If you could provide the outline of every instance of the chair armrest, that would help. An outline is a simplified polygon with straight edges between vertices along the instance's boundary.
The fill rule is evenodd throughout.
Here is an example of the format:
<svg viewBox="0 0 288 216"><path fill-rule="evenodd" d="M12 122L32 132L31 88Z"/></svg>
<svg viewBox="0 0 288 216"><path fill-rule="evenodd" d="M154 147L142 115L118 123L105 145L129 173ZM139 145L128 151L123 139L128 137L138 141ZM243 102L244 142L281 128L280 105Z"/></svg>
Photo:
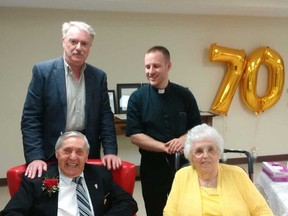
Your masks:
<svg viewBox="0 0 288 216"><path fill-rule="evenodd" d="M13 167L8 170L6 174L8 186L9 192L11 197L18 191L22 181L21 177L22 173L24 173L26 169L26 165L25 164L21 164L23 165L20 165Z"/></svg>

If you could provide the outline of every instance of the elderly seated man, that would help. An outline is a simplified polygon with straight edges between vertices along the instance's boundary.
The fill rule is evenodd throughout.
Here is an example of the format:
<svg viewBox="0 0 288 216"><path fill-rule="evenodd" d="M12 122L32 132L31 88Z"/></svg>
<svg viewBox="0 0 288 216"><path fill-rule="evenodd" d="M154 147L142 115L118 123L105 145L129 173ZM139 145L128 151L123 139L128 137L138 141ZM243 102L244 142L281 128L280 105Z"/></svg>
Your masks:
<svg viewBox="0 0 288 216"><path fill-rule="evenodd" d="M112 180L112 173L104 167L87 164L88 156L90 147L86 138L81 132L71 131L61 135L58 140L55 147L55 154L58 162L48 166L48 170L41 175L43 176L32 179L22 175L22 183L19 190L11 199L4 209L0 213L1 216L11 215L44 216L76 216L81 215L90 216L95 215L99 216L106 215L121 215L126 216L133 215L138 211L137 203L130 194L126 192Z"/></svg>

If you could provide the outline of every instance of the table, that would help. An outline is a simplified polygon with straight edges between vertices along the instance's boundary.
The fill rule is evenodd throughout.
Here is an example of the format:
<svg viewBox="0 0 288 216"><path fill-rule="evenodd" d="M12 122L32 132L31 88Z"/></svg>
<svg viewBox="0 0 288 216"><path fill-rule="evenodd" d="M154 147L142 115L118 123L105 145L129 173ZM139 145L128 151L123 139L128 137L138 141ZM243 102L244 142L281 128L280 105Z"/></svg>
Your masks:
<svg viewBox="0 0 288 216"><path fill-rule="evenodd" d="M288 216L288 182L275 182L270 179L264 172L260 172L257 177L255 183L256 186L261 193L264 197L271 208L275 216Z"/></svg>
<svg viewBox="0 0 288 216"><path fill-rule="evenodd" d="M115 113L114 118L116 133L118 135L125 135L126 123L126 114L116 114ZM213 117L217 116L217 115L208 111L200 111L201 118L202 122L207 124L211 126L212 126Z"/></svg>

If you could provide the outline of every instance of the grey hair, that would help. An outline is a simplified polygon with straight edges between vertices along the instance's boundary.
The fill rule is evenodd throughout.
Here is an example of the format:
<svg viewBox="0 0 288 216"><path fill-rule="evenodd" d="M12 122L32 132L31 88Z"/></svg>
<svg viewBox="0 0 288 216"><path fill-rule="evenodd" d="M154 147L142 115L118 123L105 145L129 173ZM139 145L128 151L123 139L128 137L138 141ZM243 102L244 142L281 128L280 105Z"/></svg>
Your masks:
<svg viewBox="0 0 288 216"><path fill-rule="evenodd" d="M81 132L75 131L69 131L67 132L66 132L62 134L61 135L58 139L55 146L55 150L59 150L59 149L63 144L63 142L67 139L71 137L79 137L83 139L85 147L86 147L88 151L90 150L90 146L88 141L85 135L84 136Z"/></svg>
<svg viewBox="0 0 288 216"><path fill-rule="evenodd" d="M90 36L92 40L93 41L95 34L96 34L94 30L91 26L84 22L76 21L69 21L71 22L67 22L63 23L62 28L62 34L63 38L65 38L70 28L74 26L79 28L81 30L85 31L90 34Z"/></svg>
<svg viewBox="0 0 288 216"><path fill-rule="evenodd" d="M184 155L186 159L190 160L190 156L189 158L192 148L193 150L194 145L196 142L204 140L208 140L214 143L217 147L219 151L219 155L223 154L224 148L224 141L222 137L217 131L216 129L204 123L205 124L198 125L188 131L186 140L184 146Z"/></svg>

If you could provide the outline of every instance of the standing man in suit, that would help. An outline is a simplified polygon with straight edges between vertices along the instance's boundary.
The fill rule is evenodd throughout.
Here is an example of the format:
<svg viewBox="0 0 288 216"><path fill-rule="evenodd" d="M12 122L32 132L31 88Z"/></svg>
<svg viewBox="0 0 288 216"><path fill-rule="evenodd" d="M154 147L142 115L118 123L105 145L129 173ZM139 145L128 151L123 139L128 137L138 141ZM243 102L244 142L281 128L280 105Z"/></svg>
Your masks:
<svg viewBox="0 0 288 216"><path fill-rule="evenodd" d="M28 165L25 174L31 178L42 175L42 170L47 171L47 166L46 161L55 160L54 151L55 144L60 134L66 131L76 130L85 134L91 146L89 158L100 158L101 143L103 148L104 156L102 159L104 165L109 169L118 169L121 165L121 161L117 154L117 144L113 113L110 107L107 86L107 77L105 72L85 62L89 54L91 48L95 33L92 27L82 21L65 22L62 27L62 43L64 50L63 56L59 58L36 64L33 68L33 75L30 83L23 110L21 125L25 158Z"/></svg>
<svg viewBox="0 0 288 216"><path fill-rule="evenodd" d="M156 46L151 48L146 52L144 60L145 64L145 74L150 84L143 87L134 92L130 97L128 102L126 135L130 137L132 143L138 146L141 154L140 173L142 190L147 216L162 216L164 207L173 182L175 171L175 152L181 152L182 154L187 131L193 127L201 123L201 118L197 103L191 92L186 88L169 81L169 74L171 67L170 54L167 48L160 46Z"/></svg>
<svg viewBox="0 0 288 216"><path fill-rule="evenodd" d="M88 157L90 147L85 135L77 131L70 131L61 135L58 140L55 147L55 153L58 163L48 166L47 172L43 172L41 177L37 177L32 179L22 175L22 183L19 190L12 198L0 214L1 216L14 215L44 216L79 215L79 203L77 199L77 183L73 180L81 175L83 188L87 198L87 203L90 215L105 216L123 215L127 216L134 215L138 209L137 204L130 194L126 192L112 180L112 174L104 167L86 164ZM52 182L54 177L54 181L49 186L48 181Z"/></svg>

